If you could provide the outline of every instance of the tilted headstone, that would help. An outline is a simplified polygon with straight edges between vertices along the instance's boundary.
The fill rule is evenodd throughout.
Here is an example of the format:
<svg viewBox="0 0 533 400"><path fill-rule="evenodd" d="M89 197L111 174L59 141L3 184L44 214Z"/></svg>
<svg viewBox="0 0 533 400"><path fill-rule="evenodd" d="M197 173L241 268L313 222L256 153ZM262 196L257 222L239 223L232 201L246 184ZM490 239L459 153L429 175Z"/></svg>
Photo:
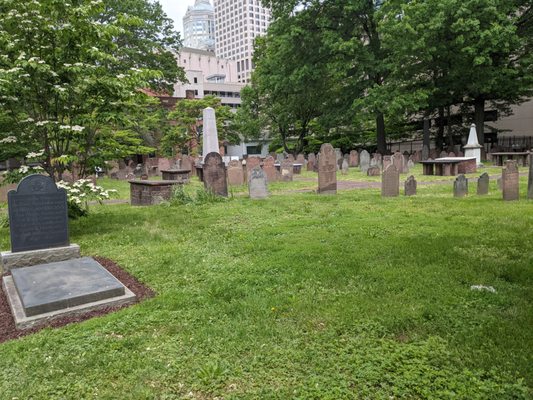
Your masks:
<svg viewBox="0 0 533 400"><path fill-rule="evenodd" d="M341 171L343 175L347 175L349 171L349 165L347 160L343 158Z"/></svg>
<svg viewBox="0 0 533 400"><path fill-rule="evenodd" d="M460 174L456 179L454 182L454 197L463 197L467 195L468 195L468 180L465 176L464 174Z"/></svg>
<svg viewBox="0 0 533 400"><path fill-rule="evenodd" d="M412 175L407 178L404 184L404 195L407 196L411 196L416 195L417 191L417 182L414 176Z"/></svg>
<svg viewBox="0 0 533 400"><path fill-rule="evenodd" d="M58 188L51 177L40 175L31 175L24 178L19 184L16 190L8 192L8 210L12 253L17 252L58 247L69 246L67 197L65 189Z"/></svg>
<svg viewBox="0 0 533 400"><path fill-rule="evenodd" d="M517 160L507 160L504 167L502 171L502 183L503 199L507 201L518 200L519 198L519 173L517 164Z"/></svg>
<svg viewBox="0 0 533 400"><path fill-rule="evenodd" d="M361 151L359 160L361 172L366 173L368 169L370 166L370 155L367 150L362 150L364 151Z"/></svg>
<svg viewBox="0 0 533 400"><path fill-rule="evenodd" d="M382 178L382 184L381 193L382 197L395 197L399 195L399 179L400 173L394 164L390 164L388 168L383 171Z"/></svg>
<svg viewBox="0 0 533 400"><path fill-rule="evenodd" d="M280 170L280 176L282 181L292 181L293 179L293 169L294 169L293 165L293 161L292 161L288 158L281 163Z"/></svg>
<svg viewBox="0 0 533 400"><path fill-rule="evenodd" d="M279 180L279 176L278 172L275 167L275 161L273 157L269 156L268 155L263 162L263 169L265 173L267 180L269 183L278 181Z"/></svg>
<svg viewBox="0 0 533 400"><path fill-rule="evenodd" d="M358 167L359 165L359 155L357 151L355 150L351 150L349 154L349 160L350 158L349 165L351 167Z"/></svg>
<svg viewBox="0 0 533 400"><path fill-rule="evenodd" d="M266 176L264 172L260 166L256 166L250 171L248 179L249 195L251 199L263 199L268 197L267 180Z"/></svg>
<svg viewBox="0 0 533 400"><path fill-rule="evenodd" d="M336 153L330 143L321 144L321 147L318 159L318 193L323 194L336 194L337 189L336 168L337 165L336 160Z"/></svg>
<svg viewBox="0 0 533 400"><path fill-rule="evenodd" d="M529 167L529 176L527 182L527 198L533 200L533 149L529 155L528 159Z"/></svg>
<svg viewBox="0 0 533 400"><path fill-rule="evenodd" d="M225 166L220 154L216 152L211 152L204 158L203 173L203 178L205 189L215 194L221 196L227 197L228 195Z"/></svg>
<svg viewBox="0 0 533 400"><path fill-rule="evenodd" d="M489 176L487 172L485 172L478 178L477 187L477 195L487 195L489 192Z"/></svg>
<svg viewBox="0 0 533 400"><path fill-rule="evenodd" d="M233 186L239 186L244 184L244 173L243 169L242 164L239 160L231 160L228 165L227 170L228 185Z"/></svg>
<svg viewBox="0 0 533 400"><path fill-rule="evenodd" d="M375 165L370 167L369 168L367 171L367 176L380 176L381 172L381 170L379 166Z"/></svg>

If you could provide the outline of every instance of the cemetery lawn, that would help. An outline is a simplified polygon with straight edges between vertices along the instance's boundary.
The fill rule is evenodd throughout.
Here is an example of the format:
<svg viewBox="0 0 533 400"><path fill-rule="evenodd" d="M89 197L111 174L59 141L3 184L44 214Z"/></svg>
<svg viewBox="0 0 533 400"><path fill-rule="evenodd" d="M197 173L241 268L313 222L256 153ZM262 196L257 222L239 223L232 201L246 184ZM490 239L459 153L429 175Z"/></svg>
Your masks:
<svg viewBox="0 0 533 400"><path fill-rule="evenodd" d="M83 255L109 257L158 293L154 298L112 314L0 344L0 398L67 399L93 398L110 399L397 399L532 399L533 393L533 201L525 200L525 177L521 177L521 201L504 203L492 180L491 195L477 198L472 184L469 198L453 199L450 185L420 187L418 196L382 199L377 189L342 191L336 196L319 196L313 193L276 194L264 201L252 201L241 195L227 201L201 205L134 207L124 204L92 207L90 216L71 222L71 241L80 244ZM0 228L0 250L9 249L8 228ZM471 290L472 284L493 287L496 292Z"/></svg>

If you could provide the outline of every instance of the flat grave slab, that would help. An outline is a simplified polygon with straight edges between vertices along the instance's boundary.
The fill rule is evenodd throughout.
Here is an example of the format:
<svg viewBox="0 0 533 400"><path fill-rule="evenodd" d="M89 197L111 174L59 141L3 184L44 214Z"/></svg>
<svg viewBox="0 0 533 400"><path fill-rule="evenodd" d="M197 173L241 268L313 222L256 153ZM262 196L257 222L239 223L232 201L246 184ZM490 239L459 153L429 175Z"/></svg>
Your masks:
<svg viewBox="0 0 533 400"><path fill-rule="evenodd" d="M29 317L75 307L88 303L95 302L125 295L125 286L94 259L87 257L80 258L12 270L12 280L25 315Z"/></svg>

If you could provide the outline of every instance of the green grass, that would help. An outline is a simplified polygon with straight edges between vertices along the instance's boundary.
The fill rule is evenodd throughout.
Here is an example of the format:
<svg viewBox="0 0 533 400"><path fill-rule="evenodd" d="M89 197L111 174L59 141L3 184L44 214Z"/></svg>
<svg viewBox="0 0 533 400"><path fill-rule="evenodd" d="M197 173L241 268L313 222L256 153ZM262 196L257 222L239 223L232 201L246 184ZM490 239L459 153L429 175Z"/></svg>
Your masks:
<svg viewBox="0 0 533 400"><path fill-rule="evenodd" d="M521 202L503 202L493 180L490 196L456 199L451 196L451 184L420 187L417 197L382 199L378 190L341 191L337 196L319 196L313 193L276 194L264 201L250 201L245 195L215 204L136 208L125 205L94 206L90 216L71 223L71 240L80 244L84 255L110 257L158 293L154 298L119 312L59 329L46 329L36 334L0 345L0 398L69 399L87 398L178 399L353 399L430 398L493 399L532 398L533 389L533 201L525 201L525 178L521 178ZM492 285L498 293L471 291L474 284ZM0 229L0 248L8 249L8 229Z"/></svg>

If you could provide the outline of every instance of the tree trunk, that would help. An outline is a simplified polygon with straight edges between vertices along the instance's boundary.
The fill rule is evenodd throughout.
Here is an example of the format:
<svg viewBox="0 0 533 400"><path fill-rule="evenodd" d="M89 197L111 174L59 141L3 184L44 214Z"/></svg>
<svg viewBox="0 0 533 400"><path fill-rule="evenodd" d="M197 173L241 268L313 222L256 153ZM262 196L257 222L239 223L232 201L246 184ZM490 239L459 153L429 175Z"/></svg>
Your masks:
<svg viewBox="0 0 533 400"><path fill-rule="evenodd" d="M436 140L436 148L440 151L442 151L444 146L444 106L443 108L442 106L438 108L438 115L439 119L437 135Z"/></svg>
<svg viewBox="0 0 533 400"><path fill-rule="evenodd" d="M484 123L485 113L484 109L485 105L485 98L479 97L474 100L474 104L475 122L478 140L479 144L484 146Z"/></svg>
<svg viewBox="0 0 533 400"><path fill-rule="evenodd" d="M448 149L449 151L453 151L453 132L451 122L451 107L449 104L446 108L447 116L447 139Z"/></svg>
<svg viewBox="0 0 533 400"><path fill-rule="evenodd" d="M386 145L386 137L384 117L383 113L378 113L376 117L377 135L377 152L383 155L385 155L387 150Z"/></svg>

